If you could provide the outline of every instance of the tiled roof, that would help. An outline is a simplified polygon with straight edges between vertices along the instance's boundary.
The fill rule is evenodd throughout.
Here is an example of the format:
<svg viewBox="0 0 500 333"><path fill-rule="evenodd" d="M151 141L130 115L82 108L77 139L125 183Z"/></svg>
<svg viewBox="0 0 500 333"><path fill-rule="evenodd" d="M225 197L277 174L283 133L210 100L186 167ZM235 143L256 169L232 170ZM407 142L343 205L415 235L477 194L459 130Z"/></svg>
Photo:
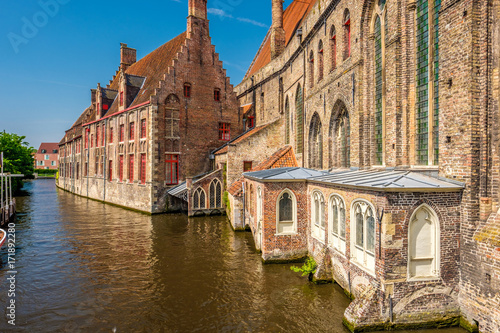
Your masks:
<svg viewBox="0 0 500 333"><path fill-rule="evenodd" d="M143 58L132 65L125 70L126 74L132 75L140 77L145 77L147 81L145 81L133 102L128 107L133 107L148 101L150 100L150 96L154 94L155 89L159 87L159 81L164 80L164 74L168 73L168 68L173 65L172 61L173 61L186 39L186 32L184 32L147 55ZM118 90L119 72L114 78L108 89ZM116 99L106 114L112 114L118 111L118 104Z"/></svg>
<svg viewBox="0 0 500 333"><path fill-rule="evenodd" d="M254 168L252 168L251 172L264 170L269 169L289 167L297 167L298 165L292 146L285 146L277 151L270 157L258 165ZM238 195L241 192L242 186L243 177L241 177L231 185L228 190L229 193L234 196Z"/></svg>
<svg viewBox="0 0 500 333"><path fill-rule="evenodd" d="M253 104L252 102L251 104L249 104L241 106L243 112L242 113L244 118L247 114L248 113L252 110Z"/></svg>
<svg viewBox="0 0 500 333"><path fill-rule="evenodd" d="M59 144L57 143L41 143L41 144L37 152L38 154L42 154L42 150L46 150L46 154L52 154L54 150L59 150Z"/></svg>
<svg viewBox="0 0 500 333"><path fill-rule="evenodd" d="M284 10L283 25L285 32L286 46L294 36L296 30L302 21L311 10L316 0L295 0ZM245 77L249 77L265 66L271 61L270 35L270 29L251 65Z"/></svg>
<svg viewBox="0 0 500 333"><path fill-rule="evenodd" d="M257 127L254 128L245 132L241 135L228 142L224 145L218 148L217 150L213 151L213 154L218 155L220 155L228 152L228 146L232 144L236 144L257 133L274 123L270 123L268 124Z"/></svg>

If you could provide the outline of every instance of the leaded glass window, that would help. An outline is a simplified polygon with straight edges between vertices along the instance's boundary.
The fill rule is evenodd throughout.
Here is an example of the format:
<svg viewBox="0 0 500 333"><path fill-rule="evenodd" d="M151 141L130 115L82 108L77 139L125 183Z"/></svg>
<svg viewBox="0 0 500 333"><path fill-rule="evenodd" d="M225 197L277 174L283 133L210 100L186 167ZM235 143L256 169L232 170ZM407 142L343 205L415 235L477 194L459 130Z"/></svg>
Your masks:
<svg viewBox="0 0 500 333"><path fill-rule="evenodd" d="M296 123L297 131L296 129L297 134L296 143L297 153L302 153L303 145L303 100L302 89L300 85L300 83L297 89L295 102L296 112Z"/></svg>
<svg viewBox="0 0 500 333"><path fill-rule="evenodd" d="M285 190L278 198L277 207L277 234L291 234L296 232L296 225L297 221L296 214L296 200L293 194L289 190Z"/></svg>
<svg viewBox="0 0 500 333"><path fill-rule="evenodd" d="M376 164L381 165L383 164L383 93L382 88L383 90L382 55L382 40L381 21L379 16L377 15L375 23L375 93L375 133L376 155Z"/></svg>

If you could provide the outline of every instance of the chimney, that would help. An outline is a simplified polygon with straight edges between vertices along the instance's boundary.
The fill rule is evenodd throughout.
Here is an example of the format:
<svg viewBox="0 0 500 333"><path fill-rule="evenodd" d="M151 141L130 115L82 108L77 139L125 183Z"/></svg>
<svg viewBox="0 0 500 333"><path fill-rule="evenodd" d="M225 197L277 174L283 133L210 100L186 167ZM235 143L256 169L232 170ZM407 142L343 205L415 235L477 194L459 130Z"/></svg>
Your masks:
<svg viewBox="0 0 500 333"><path fill-rule="evenodd" d="M94 107L96 103L96 89L91 89L91 103Z"/></svg>
<svg viewBox="0 0 500 333"><path fill-rule="evenodd" d="M194 17L206 20L207 18L207 0L189 0L189 5L188 3L189 9L189 15L190 17Z"/></svg>
<svg viewBox="0 0 500 333"><path fill-rule="evenodd" d="M130 66L136 62L136 49L131 48L127 47L127 44L121 43L121 48L120 53L121 57L120 64L120 70L123 72Z"/></svg>
<svg viewBox="0 0 500 333"><path fill-rule="evenodd" d="M272 0L272 15L271 38L271 59L274 59L280 56L283 52L285 48L285 32L283 28L283 0Z"/></svg>

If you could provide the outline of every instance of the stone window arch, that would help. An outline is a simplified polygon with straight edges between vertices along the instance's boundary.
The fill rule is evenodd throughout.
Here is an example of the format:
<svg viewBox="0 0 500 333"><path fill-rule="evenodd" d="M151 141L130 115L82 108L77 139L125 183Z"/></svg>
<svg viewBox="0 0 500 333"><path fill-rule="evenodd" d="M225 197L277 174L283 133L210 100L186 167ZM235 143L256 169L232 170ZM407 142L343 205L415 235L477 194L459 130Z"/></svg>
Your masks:
<svg viewBox="0 0 500 333"><path fill-rule="evenodd" d="M290 134L291 130L290 121L290 112L289 99L287 95L285 102L285 144L290 144Z"/></svg>
<svg viewBox="0 0 500 333"><path fill-rule="evenodd" d="M322 40L320 40L318 46L318 82L319 82L323 79L324 71L324 49Z"/></svg>
<svg viewBox="0 0 500 333"><path fill-rule="evenodd" d="M330 42L331 62L331 70L332 70L336 69L337 65L337 39L336 31L335 26L332 25L331 29L330 30Z"/></svg>
<svg viewBox="0 0 500 333"><path fill-rule="evenodd" d="M351 146L350 139L350 123L349 114L344 103L338 100L335 105L330 119L329 138L330 167L345 168L350 168L350 150Z"/></svg>
<svg viewBox="0 0 500 333"><path fill-rule="evenodd" d="M374 207L368 202L364 200L357 200L352 204L351 213L351 245L353 260L357 263L371 272L375 272L375 245L376 239L375 235L376 229L376 215Z"/></svg>
<svg viewBox="0 0 500 333"><path fill-rule="evenodd" d="M343 22L344 32L344 60L345 60L350 57L351 53L351 24L350 13L348 9L346 8L344 12Z"/></svg>
<svg viewBox="0 0 500 333"><path fill-rule="evenodd" d="M441 0L416 0L416 51L416 140L415 144L416 150L416 163L422 165L438 165L439 161L439 12L441 8Z"/></svg>
<svg viewBox="0 0 500 333"><path fill-rule="evenodd" d="M346 253L346 209L345 202L340 195L335 194L330 197L329 204L329 245L343 253Z"/></svg>
<svg viewBox="0 0 500 333"><path fill-rule="evenodd" d="M303 91L301 85L299 84L297 88L296 96L295 100L296 116L296 145L297 153L301 155L303 148L303 121L304 123L303 114Z"/></svg>
<svg viewBox="0 0 500 333"><path fill-rule="evenodd" d="M200 187L194 192L193 197L193 209L205 209L206 207L206 195L204 190Z"/></svg>
<svg viewBox="0 0 500 333"><path fill-rule="evenodd" d="M323 168L323 152L322 145L323 147L322 128L322 124L319 116L316 112L311 119L309 134L309 167L319 169Z"/></svg>
<svg viewBox="0 0 500 333"><path fill-rule="evenodd" d="M313 88L314 86L314 60L315 62L314 56L314 52L315 51L311 50L309 56L309 84L310 88Z"/></svg>
<svg viewBox="0 0 500 333"><path fill-rule="evenodd" d="M423 204L415 210L410 219L408 233L408 279L429 279L438 278L440 274L440 229L438 216L430 206Z"/></svg>
<svg viewBox="0 0 500 333"><path fill-rule="evenodd" d="M286 234L295 234L297 231L297 204L296 197L293 192L288 189L284 189L279 195L276 204L276 216L277 222L276 233L281 235Z"/></svg>
<svg viewBox="0 0 500 333"><path fill-rule="evenodd" d="M320 191L316 190L312 193L311 201L312 211L311 218L312 218L311 223L312 236L318 240L324 243L325 239L325 230L326 226L325 219L325 202L323 194Z"/></svg>
<svg viewBox="0 0 500 333"><path fill-rule="evenodd" d="M211 183L209 188L210 198L210 207L211 209L216 208L222 208L222 188L221 183L218 179L214 179Z"/></svg>

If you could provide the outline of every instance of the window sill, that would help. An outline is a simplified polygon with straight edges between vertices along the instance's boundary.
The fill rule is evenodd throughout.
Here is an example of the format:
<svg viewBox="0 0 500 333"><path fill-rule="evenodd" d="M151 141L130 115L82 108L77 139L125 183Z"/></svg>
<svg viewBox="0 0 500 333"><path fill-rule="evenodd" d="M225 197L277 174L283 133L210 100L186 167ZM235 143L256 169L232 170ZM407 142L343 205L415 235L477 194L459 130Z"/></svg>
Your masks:
<svg viewBox="0 0 500 333"><path fill-rule="evenodd" d="M289 233L276 233L275 236L295 236L299 234L296 232L291 232Z"/></svg>
<svg viewBox="0 0 500 333"><path fill-rule="evenodd" d="M440 277L438 276L430 276L428 277L415 277L409 278L408 277L407 282L423 282L430 281L428 282L440 281Z"/></svg>
<svg viewBox="0 0 500 333"><path fill-rule="evenodd" d="M328 244L329 249L335 252L336 252L341 255L345 258L346 257L346 253L343 252L339 249L331 244Z"/></svg>

